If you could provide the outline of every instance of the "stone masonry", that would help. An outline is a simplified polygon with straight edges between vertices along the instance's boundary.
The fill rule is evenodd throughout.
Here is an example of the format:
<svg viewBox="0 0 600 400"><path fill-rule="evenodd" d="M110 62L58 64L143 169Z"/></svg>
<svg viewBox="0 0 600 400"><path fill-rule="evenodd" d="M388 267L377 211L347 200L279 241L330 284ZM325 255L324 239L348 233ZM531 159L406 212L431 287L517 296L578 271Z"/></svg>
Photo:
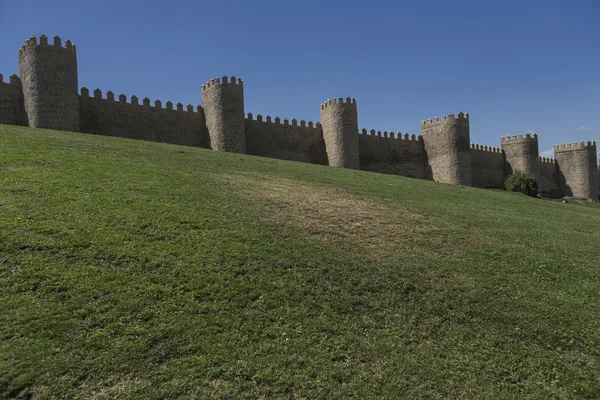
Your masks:
<svg viewBox="0 0 600 400"><path fill-rule="evenodd" d="M211 145L214 150L242 153L246 153L245 133L244 110L243 81L238 78L232 77L229 83L227 76L222 79L216 78L202 86L202 101L206 116L206 123L211 141Z"/></svg>
<svg viewBox="0 0 600 400"><path fill-rule="evenodd" d="M502 188L507 175L517 170L534 174L544 195L555 197L569 196L598 200L600 180L596 152L596 142L554 146L555 158L539 157L537 134L501 138L501 148L470 143L469 115L461 112L421 122L421 135L363 129L359 132L356 100L352 98L328 100L320 106L321 123L317 122L250 114L245 115L243 81L237 77L214 78L201 88L202 106L176 104L145 98L140 101L136 96L115 95L109 90L104 98L101 89L94 90L92 96L87 88L78 89L76 48L68 39L63 48L61 38L55 37L50 45L46 36L29 38L18 54L20 77L12 75L7 83L0 74L0 123L88 133L203 147L215 150L393 174L448 183L487 188Z"/></svg>
<svg viewBox="0 0 600 400"><path fill-rule="evenodd" d="M60 37L54 37L53 44L49 45L47 36L41 36L38 45L36 37L31 37L19 51L19 68L22 81L25 109L30 127L74 131L79 131L79 105L76 48L67 40L63 49Z"/></svg>
<svg viewBox="0 0 600 400"><path fill-rule="evenodd" d="M343 98L329 100L325 103L321 104L320 114L323 130L323 134L330 166L345 168L360 169L358 134L358 121L356 101L348 97L345 103Z"/></svg>
<svg viewBox="0 0 600 400"><path fill-rule="evenodd" d="M559 183L563 192L569 196L598 200L598 169L596 155L596 142L582 142L564 145L554 147L554 151L559 170L562 178Z"/></svg>
<svg viewBox="0 0 600 400"><path fill-rule="evenodd" d="M422 121L421 126L421 136L422 134L428 161L428 165L431 171L430 176L433 180L445 183L457 184L471 186L472 182L471 167L470 136L468 114L463 114L461 111L456 118L453 114L449 114L447 118L443 115L441 119L435 118L434 120Z"/></svg>

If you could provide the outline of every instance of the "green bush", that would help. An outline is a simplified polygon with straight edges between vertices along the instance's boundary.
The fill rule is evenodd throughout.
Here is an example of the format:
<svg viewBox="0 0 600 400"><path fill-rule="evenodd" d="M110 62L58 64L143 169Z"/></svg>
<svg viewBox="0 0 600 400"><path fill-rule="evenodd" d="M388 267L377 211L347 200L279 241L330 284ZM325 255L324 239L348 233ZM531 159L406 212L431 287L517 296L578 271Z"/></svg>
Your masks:
<svg viewBox="0 0 600 400"><path fill-rule="evenodd" d="M538 185L536 180L533 174L527 173L517 170L515 170L512 174L508 176L504 183L505 188L507 191L518 192L534 197L538 195Z"/></svg>

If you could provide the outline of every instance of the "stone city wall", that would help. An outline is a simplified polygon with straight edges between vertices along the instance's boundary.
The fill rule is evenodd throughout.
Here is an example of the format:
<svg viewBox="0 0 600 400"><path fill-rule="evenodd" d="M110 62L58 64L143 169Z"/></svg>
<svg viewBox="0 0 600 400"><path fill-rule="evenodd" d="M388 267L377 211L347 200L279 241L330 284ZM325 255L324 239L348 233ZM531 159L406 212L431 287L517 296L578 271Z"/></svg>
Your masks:
<svg viewBox="0 0 600 400"><path fill-rule="evenodd" d="M504 188L505 173L504 170L505 157L501 149L499 148L476 144L471 144L471 161L472 183L473 187L488 188Z"/></svg>
<svg viewBox="0 0 600 400"><path fill-rule="evenodd" d="M107 92L106 98L102 98L102 92L98 89L94 91L94 96L90 97L88 89L82 88L80 99L80 132L114 136L183 145L206 147L210 147L203 108L199 106L195 108L189 104L186 108L180 103L174 107L172 102L167 102L164 109L159 99L151 106L150 99L144 98L141 105L136 95L131 97L131 101L129 104L125 95L120 95L117 102L112 92Z"/></svg>
<svg viewBox="0 0 600 400"><path fill-rule="evenodd" d="M378 131L362 129L361 133L358 138L359 142L360 168L362 170L391 174L396 174L409 177L421 179L425 179L425 158L423 142L420 136L390 132L391 133Z"/></svg>
<svg viewBox="0 0 600 400"><path fill-rule="evenodd" d="M558 170L556 162L554 158L544 157L539 157L536 169L536 179L538 183L539 193L547 197L559 197L565 194L560 191Z"/></svg>
<svg viewBox="0 0 600 400"><path fill-rule="evenodd" d="M260 114L254 119L253 114L248 113L245 123L246 147L247 154L266 157L317 164L328 165L328 160L321 127L319 123L301 121L284 119L283 124L279 116L273 119L268 115L264 121Z"/></svg>
<svg viewBox="0 0 600 400"><path fill-rule="evenodd" d="M22 90L21 81L17 75L12 75L9 82L3 82L3 77L0 73L0 124L21 125L27 125L24 106L24 99Z"/></svg>
<svg viewBox="0 0 600 400"><path fill-rule="evenodd" d="M320 105L320 123L256 116L244 114L244 82L238 77L214 78L201 87L202 107L153 101L132 96L129 102L126 96L106 92L106 99L98 88L91 97L86 87L78 95L76 46L55 36L51 44L43 34L39 39L32 36L18 52L20 78L14 74L7 83L0 74L0 123L89 133L209 148L216 150L391 174L485 188L502 188L506 177L515 170L534 173L543 195L555 197L567 195L598 200L600 175L596 157L596 144L592 142L555 146L555 159L539 157L538 135L530 134L501 138L501 149L470 143L469 115L460 113L422 121L420 136L389 132L358 130L358 112L356 100L350 97L331 99Z"/></svg>

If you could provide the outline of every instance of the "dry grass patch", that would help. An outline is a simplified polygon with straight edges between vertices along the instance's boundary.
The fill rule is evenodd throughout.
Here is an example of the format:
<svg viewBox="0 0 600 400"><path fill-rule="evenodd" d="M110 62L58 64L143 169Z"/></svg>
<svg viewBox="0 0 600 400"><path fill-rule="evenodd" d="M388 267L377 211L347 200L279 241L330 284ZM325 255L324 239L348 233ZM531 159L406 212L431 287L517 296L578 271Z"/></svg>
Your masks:
<svg viewBox="0 0 600 400"><path fill-rule="evenodd" d="M274 229L285 228L297 233L302 233L319 241L340 242L349 242L361 249L371 251L389 249L396 249L413 239L432 234L440 229L434 220L412 211L407 206L390 206L367 197L360 197L339 189L309 183L304 181L282 178L273 179L257 174L245 173L226 176L230 183L237 186L237 192L247 203L252 204L262 222Z"/></svg>

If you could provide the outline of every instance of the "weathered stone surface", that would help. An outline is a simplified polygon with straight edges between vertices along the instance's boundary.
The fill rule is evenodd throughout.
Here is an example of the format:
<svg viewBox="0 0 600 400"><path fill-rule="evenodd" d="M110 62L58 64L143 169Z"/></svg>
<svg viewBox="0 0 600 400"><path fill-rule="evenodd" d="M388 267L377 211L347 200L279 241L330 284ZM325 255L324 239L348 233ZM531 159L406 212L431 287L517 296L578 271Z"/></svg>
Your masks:
<svg viewBox="0 0 600 400"><path fill-rule="evenodd" d="M202 86L202 103L205 111L206 119L206 123L210 137L211 146L212 150L242 153L246 152L245 134L243 82L239 79L232 77L229 83L228 78L224 77L221 82L219 78L214 79Z"/></svg>
<svg viewBox="0 0 600 400"><path fill-rule="evenodd" d="M89 97L89 91L84 87L81 91L80 104L80 110L81 132L177 144L204 147L208 148L210 145L205 120L204 110L199 105L195 111L193 106L189 105L186 110L174 110L172 102L166 102L166 108L162 108L162 103L158 100L154 102L154 106L150 106L150 99L144 99L142 105L138 104L137 96L131 96L131 102L127 103L126 96L120 94L118 103L107 92L107 99L102 99L102 92L98 89L94 91L94 97Z"/></svg>
<svg viewBox="0 0 600 400"><path fill-rule="evenodd" d="M62 47L60 38L54 37L54 45L47 44L47 37L41 36L39 45L35 37L29 39L19 52L19 67L24 97L25 110L30 127L72 131L80 131L78 84L76 49L69 41Z"/></svg>
<svg viewBox="0 0 600 400"><path fill-rule="evenodd" d="M566 195L578 198L584 198L594 200L598 200L599 183L598 180L598 169L596 155L596 142L581 142L553 147L559 171L561 188Z"/></svg>
<svg viewBox="0 0 600 400"><path fill-rule="evenodd" d="M460 113L456 117L452 114L439 120L437 118L433 121L422 122L421 129L427 158L428 170L425 175L439 182L471 186L472 179L471 170L470 136L468 115Z"/></svg>
<svg viewBox="0 0 600 400"><path fill-rule="evenodd" d="M359 135L359 143L360 169L391 174L396 174L414 178L425 179L425 153L422 139L414 136L403 136L399 133L393 137L378 136L374 130L367 132L364 130L363 134Z"/></svg>
<svg viewBox="0 0 600 400"><path fill-rule="evenodd" d="M348 168L359 169L360 165L358 135L358 121L356 101L347 97L345 103L343 98L333 99L321 105L320 115L326 149L330 166Z"/></svg>
<svg viewBox="0 0 600 400"><path fill-rule="evenodd" d="M246 143L247 154L266 157L317 164L328 165L328 161L322 129L320 124L314 125L311 121L307 127L303 120L300 126L294 124L292 119L292 125L263 121L260 115L255 121L250 113L245 121Z"/></svg>
<svg viewBox="0 0 600 400"><path fill-rule="evenodd" d="M538 138L536 134L526 134L525 136L521 135L512 138L508 137L502 140L502 148L505 154L507 163L508 163L509 173L517 170L535 175L537 175L537 166L539 157L538 142Z"/></svg>
<svg viewBox="0 0 600 400"><path fill-rule="evenodd" d="M21 125L27 125L24 106L23 89L22 91L21 80L16 75L10 76L10 82L3 82L3 76L0 74L0 124Z"/></svg>

